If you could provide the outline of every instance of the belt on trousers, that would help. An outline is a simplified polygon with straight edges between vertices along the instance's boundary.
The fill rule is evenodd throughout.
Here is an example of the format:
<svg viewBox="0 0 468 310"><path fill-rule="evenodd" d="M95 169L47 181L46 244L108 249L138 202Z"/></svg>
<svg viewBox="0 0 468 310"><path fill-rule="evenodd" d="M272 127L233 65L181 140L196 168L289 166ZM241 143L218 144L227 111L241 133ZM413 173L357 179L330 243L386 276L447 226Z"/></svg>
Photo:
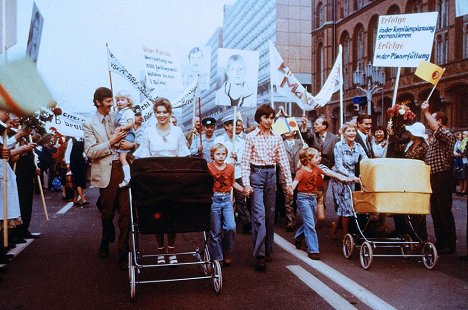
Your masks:
<svg viewBox="0 0 468 310"><path fill-rule="evenodd" d="M214 196L218 196L217 197L221 196L225 196L230 195L230 192L214 192Z"/></svg>
<svg viewBox="0 0 468 310"><path fill-rule="evenodd" d="M275 168L275 165L257 165L251 164L252 169L253 168L262 169L270 169Z"/></svg>
<svg viewBox="0 0 468 310"><path fill-rule="evenodd" d="M302 192L298 192L298 194L310 196L317 196L317 194L315 193Z"/></svg>

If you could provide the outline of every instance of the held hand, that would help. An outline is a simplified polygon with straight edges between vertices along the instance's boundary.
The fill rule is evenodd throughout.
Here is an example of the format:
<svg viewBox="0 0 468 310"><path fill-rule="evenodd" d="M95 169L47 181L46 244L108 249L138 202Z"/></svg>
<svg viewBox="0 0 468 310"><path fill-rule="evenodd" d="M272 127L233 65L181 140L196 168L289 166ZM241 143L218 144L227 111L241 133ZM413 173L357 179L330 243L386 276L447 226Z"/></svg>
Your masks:
<svg viewBox="0 0 468 310"><path fill-rule="evenodd" d="M111 145L115 144L119 142L125 137L126 133L123 131L118 130L120 131L115 130L117 131L110 137L112 138L108 141L110 141Z"/></svg>
<svg viewBox="0 0 468 310"><path fill-rule="evenodd" d="M127 141L123 140L125 141L121 141L120 145L120 149L123 150L132 150L134 147L134 143Z"/></svg>
<svg viewBox="0 0 468 310"><path fill-rule="evenodd" d="M231 154L231 158L235 161L237 161L237 152L232 152Z"/></svg>
<svg viewBox="0 0 468 310"><path fill-rule="evenodd" d="M421 106L421 110L424 112L429 111L429 103L426 101L425 100Z"/></svg>
<svg viewBox="0 0 468 310"><path fill-rule="evenodd" d="M293 196L294 194L294 190L293 192L292 186L287 186L286 189L286 194L290 196Z"/></svg>
<svg viewBox="0 0 468 310"><path fill-rule="evenodd" d="M38 168L37 167L35 172L37 176L38 174L38 176L41 175L41 170Z"/></svg>
<svg viewBox="0 0 468 310"><path fill-rule="evenodd" d="M307 130L307 118L306 116L302 116L301 121L301 131L304 132Z"/></svg>
<svg viewBox="0 0 468 310"><path fill-rule="evenodd" d="M2 152L2 159L4 159L8 160L10 156L10 150L7 148L3 148L1 154Z"/></svg>
<svg viewBox="0 0 468 310"><path fill-rule="evenodd" d="M245 185L243 190L244 196L249 197L250 197L251 193L253 193L253 189L252 187L247 185L246 187Z"/></svg>
<svg viewBox="0 0 468 310"><path fill-rule="evenodd" d="M198 148L198 150L200 154L203 153L203 147L201 144Z"/></svg>

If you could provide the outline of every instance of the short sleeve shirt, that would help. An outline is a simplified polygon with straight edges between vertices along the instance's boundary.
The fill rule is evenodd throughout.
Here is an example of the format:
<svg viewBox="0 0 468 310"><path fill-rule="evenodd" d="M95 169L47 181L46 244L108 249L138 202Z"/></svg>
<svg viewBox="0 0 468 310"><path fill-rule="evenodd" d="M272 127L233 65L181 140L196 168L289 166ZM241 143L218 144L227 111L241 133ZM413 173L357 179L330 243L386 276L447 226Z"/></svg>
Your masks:
<svg viewBox="0 0 468 310"><path fill-rule="evenodd" d="M231 191L234 180L234 167L230 164L226 164L226 166L223 170L219 170L216 166L214 162L208 162L208 168L210 173L214 179L213 192L226 193Z"/></svg>
<svg viewBox="0 0 468 310"><path fill-rule="evenodd" d="M298 192L309 193L317 193L319 188L323 185L323 181L322 177L323 171L317 167L313 167L312 171L308 171L302 168L298 171L295 178L298 182L297 188Z"/></svg>

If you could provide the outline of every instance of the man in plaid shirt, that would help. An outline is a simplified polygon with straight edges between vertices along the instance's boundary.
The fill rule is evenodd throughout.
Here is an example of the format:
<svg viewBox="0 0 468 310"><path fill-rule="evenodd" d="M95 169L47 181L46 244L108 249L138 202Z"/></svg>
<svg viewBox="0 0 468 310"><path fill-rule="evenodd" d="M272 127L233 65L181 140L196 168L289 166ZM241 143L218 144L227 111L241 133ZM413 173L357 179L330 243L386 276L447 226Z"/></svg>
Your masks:
<svg viewBox="0 0 468 310"><path fill-rule="evenodd" d="M242 169L242 179L244 186L244 194L251 197L251 215L252 221L253 255L257 258L256 271L265 271L266 267L266 261L271 261L272 248L273 244L276 191L276 164L278 163L286 180L286 186L287 194L293 195L291 174L288 160L282 139L279 135L272 134L271 127L274 121L275 116L274 111L271 106L264 104L259 107L255 114L255 121L260 125L246 137L244 150L241 163Z"/></svg>
<svg viewBox="0 0 468 310"><path fill-rule="evenodd" d="M431 172L430 179L432 190L430 201L431 207L431 215L433 219L434 229L436 237L436 248L440 254L448 254L455 253L456 249L456 232L454 218L452 211L452 187L454 182L452 173L453 157L453 152L456 139L454 135L447 129L448 119L444 112L439 112L432 114L429 111L429 105L427 101L422 104L421 108L428 122L429 127L434 131L434 137L430 143L425 162L431 166Z"/></svg>

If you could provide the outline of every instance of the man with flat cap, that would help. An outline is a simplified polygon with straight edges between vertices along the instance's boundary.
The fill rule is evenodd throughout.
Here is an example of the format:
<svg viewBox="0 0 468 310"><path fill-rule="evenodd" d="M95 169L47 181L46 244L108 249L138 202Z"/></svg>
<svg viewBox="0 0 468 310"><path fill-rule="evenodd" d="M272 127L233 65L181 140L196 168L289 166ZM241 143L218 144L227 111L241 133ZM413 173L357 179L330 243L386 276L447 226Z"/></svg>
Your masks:
<svg viewBox="0 0 468 310"><path fill-rule="evenodd" d="M235 136L235 141L233 141L234 124L233 123L235 115L231 114L224 117L222 120L226 133L215 138L214 145L220 143L225 145L228 151L227 157L225 162L234 165L235 171L235 180L238 184L242 185L241 167L240 163L243 153L245 142L241 135L237 134ZM238 220L242 225L242 229L243 233L249 233L251 229L251 220L246 198L242 191L234 190L235 201L234 208L238 216ZM236 130L237 128L237 123L241 121L241 117L238 117L236 123Z"/></svg>
<svg viewBox="0 0 468 310"><path fill-rule="evenodd" d="M202 123L204 133L202 133L201 140L200 142L200 136L196 136L192 141L192 143L190 147L190 151L192 156L199 156L204 158L208 162L212 161L210 153L211 148L215 139L214 134L215 127L216 123L216 119L212 117L207 117L202 119L201 123Z"/></svg>

